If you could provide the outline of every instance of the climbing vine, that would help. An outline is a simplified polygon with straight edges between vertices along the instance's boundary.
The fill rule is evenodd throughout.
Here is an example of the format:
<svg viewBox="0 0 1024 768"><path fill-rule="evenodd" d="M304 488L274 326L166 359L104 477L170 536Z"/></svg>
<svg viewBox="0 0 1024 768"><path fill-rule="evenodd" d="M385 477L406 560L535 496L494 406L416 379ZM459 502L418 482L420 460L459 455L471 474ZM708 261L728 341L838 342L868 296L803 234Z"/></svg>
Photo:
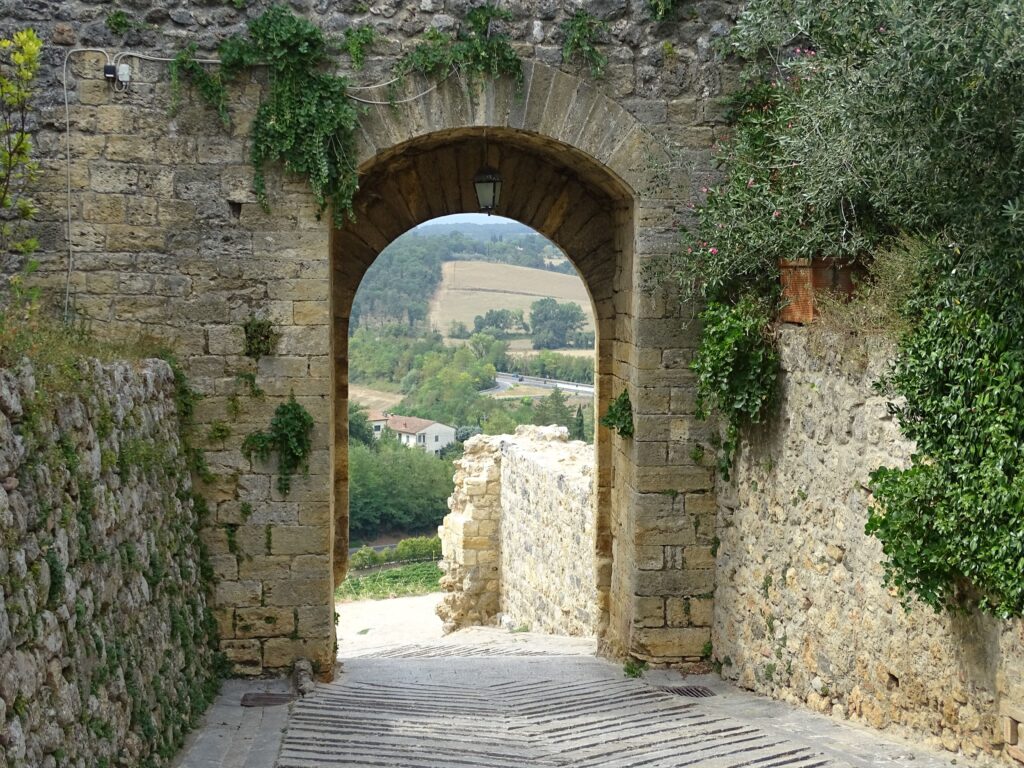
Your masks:
<svg viewBox="0 0 1024 768"><path fill-rule="evenodd" d="M569 61L578 56L590 69L591 75L596 78L602 77L609 60L596 46L597 38L607 32L609 26L605 22L598 20L585 10L578 10L562 24L561 28L564 38L562 48L562 61Z"/></svg>
<svg viewBox="0 0 1024 768"><path fill-rule="evenodd" d="M365 61L366 53L376 40L377 36L373 27L367 26L347 28L343 34L344 42L344 47L354 66L358 69L362 67Z"/></svg>
<svg viewBox="0 0 1024 768"><path fill-rule="evenodd" d="M358 186L355 155L355 135L359 113L354 100L348 95L346 78L326 72L335 49L346 50L357 68L364 62L366 51L376 37L371 27L349 28L339 43L333 43L315 24L298 16L283 5L275 5L249 23L247 35L237 35L224 40L218 48L219 68L209 69L198 61L194 44L182 49L171 64L172 110L180 106L182 81L190 82L205 102L216 110L224 125L230 124L227 85L244 70L254 66L266 67L270 86L253 119L250 156L255 172L253 188L261 205L268 207L265 172L268 163L281 162L286 171L306 177L321 214L330 207L335 224L341 226L352 214L353 197ZM456 36L430 29L424 40L398 62L391 94L404 77L415 72L440 80L456 70L471 81L479 77L511 77L521 89L523 81L521 62L505 34L493 31L493 23L510 19L509 12L487 5L470 9Z"/></svg>
<svg viewBox="0 0 1024 768"><path fill-rule="evenodd" d="M243 323L244 341L244 355L257 361L263 357L272 354L277 343L278 336L270 319L263 317L251 316Z"/></svg>
<svg viewBox="0 0 1024 768"><path fill-rule="evenodd" d="M444 78L454 71L465 77L471 82L479 79L509 77L515 82L517 90L521 90L524 80L521 61L506 34L495 30L494 24L511 20L511 12L492 5L483 5L470 10L456 34L445 33L434 28L426 32L422 41L400 59L396 67L396 76L401 78L413 73L419 73L434 79Z"/></svg>
<svg viewBox="0 0 1024 768"><path fill-rule="evenodd" d="M248 434L242 443L242 452L249 459L267 460L271 452L278 452L278 489L284 496L290 492L292 475L299 470L308 471L308 459L312 446L312 432L314 420L307 410L299 403L293 393L287 401L276 408L268 431L258 431Z"/></svg>
<svg viewBox="0 0 1024 768"><path fill-rule="evenodd" d="M725 435L720 449L718 466L723 478L728 479L742 427L763 421L774 390L778 364L777 355L770 338L771 305L751 294L746 294L733 304L710 301L701 315L703 331L700 347L692 366L697 376L697 418L706 419L713 408L723 414L725 422Z"/></svg>

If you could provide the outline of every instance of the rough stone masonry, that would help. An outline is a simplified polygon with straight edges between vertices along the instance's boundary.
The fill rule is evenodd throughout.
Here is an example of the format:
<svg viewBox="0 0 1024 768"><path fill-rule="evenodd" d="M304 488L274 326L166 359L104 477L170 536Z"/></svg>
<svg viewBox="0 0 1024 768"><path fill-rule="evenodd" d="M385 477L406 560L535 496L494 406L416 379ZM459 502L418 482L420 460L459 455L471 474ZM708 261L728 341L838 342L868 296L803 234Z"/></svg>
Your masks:
<svg viewBox="0 0 1024 768"><path fill-rule="evenodd" d="M26 365L0 372L0 764L9 768L39 768L155 765L176 750L183 736L206 707L217 688L197 514L179 436L174 377L166 362L153 359L142 364L81 362L74 391L45 401L40 398L33 369Z"/></svg>
<svg viewBox="0 0 1024 768"><path fill-rule="evenodd" d="M514 435L476 436L467 441L465 454L457 463L456 488L449 502L451 510L439 530L442 542L445 597L438 610L448 631L468 626L497 622L510 628L565 635L594 635L597 629L596 538L592 447L577 441L569 442L565 427L522 427Z"/></svg>
<svg viewBox="0 0 1024 768"><path fill-rule="evenodd" d="M192 42L207 56L269 4L131 0L128 30L116 34L105 22L116 6L98 0L1 2L0 29L34 26L46 44L34 143L40 163L40 283L61 297L69 279L73 313L107 337L151 336L173 345L203 399L197 409L198 435L223 422L231 434L206 446L214 480L199 485L212 511L202 533L217 578L213 607L225 651L239 674L283 670L304 656L330 676L334 658L333 585L344 573L347 548L347 305L368 262L403 228L433 216L472 210L471 180L484 127L506 177L507 207L500 210L551 235L580 267L598 309L598 408L628 388L638 421L632 441L598 430L596 470L599 623L606 652L670 657L687 659L700 644L673 624L683 599L709 592L705 556L712 532L691 521L713 509L712 470L691 460L693 377L687 366L697 335L685 309L638 290L645 266L675 248L677 228L714 174L712 146L723 129L723 109L715 99L733 82L735 70L715 56L712 43L730 29L734 3L704 0L664 23L654 22L645 0L589 2L587 10L610 25L600 44L610 60L605 79L592 80L578 61L561 61L562 24L578 6L539 0L505 4L514 18L504 26L525 65L522 91L503 81L471 87L457 77L399 107L365 104L357 148L364 185L356 200L358 228L342 231L319 219L305 182L272 169L267 179L271 210L261 208L252 189L248 133L266 81L259 71L231 86L229 129L187 88L173 113L167 63L127 57L132 83L122 93L103 79L103 65L126 51L167 58ZM359 86L385 82L397 58L428 29L452 30L472 5L464 0L300 2L292 7L333 35L356 25L372 25L380 37L359 72L342 53L337 66ZM239 449L247 433L266 427L276 407L292 393L317 422L308 476L297 476L287 497L276 490L273 465L249 461ZM273 352L258 360L245 356L242 323L255 315L272 321L278 340ZM694 569L680 568L669 549L705 547ZM70 139L65 139L64 66L66 56ZM427 84L411 79L400 94L414 96ZM362 98L387 102L386 90L361 91ZM264 398L253 398L245 378L254 376ZM70 199L66 195L65 148L70 154ZM421 188L418 171L437 182Z"/></svg>
<svg viewBox="0 0 1024 768"><path fill-rule="evenodd" d="M974 615L937 614L919 604L905 610L883 583L881 542L863 533L871 498L867 485L869 472L877 466L907 463L915 447L904 439L873 384L885 372L893 351L890 347L789 327L781 331L781 403L772 421L745 440L731 483L719 483L717 582L715 593L714 654L724 676L746 687L839 717L854 719L971 756L983 753L1023 759L1016 724L1024 719L1024 623Z"/></svg>

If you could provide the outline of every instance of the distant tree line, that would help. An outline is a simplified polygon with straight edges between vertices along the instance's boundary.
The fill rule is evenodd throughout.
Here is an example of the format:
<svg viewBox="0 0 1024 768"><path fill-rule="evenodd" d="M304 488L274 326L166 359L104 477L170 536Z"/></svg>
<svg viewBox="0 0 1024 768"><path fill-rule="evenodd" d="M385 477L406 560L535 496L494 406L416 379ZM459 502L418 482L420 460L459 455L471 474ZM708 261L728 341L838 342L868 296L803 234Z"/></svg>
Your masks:
<svg viewBox="0 0 1024 768"><path fill-rule="evenodd" d="M484 333L500 340L529 337L534 349L550 349L569 348L592 349L595 342L595 332L582 330L587 320L582 308L574 302L561 303L552 298L542 298L531 304L530 321L526 321L522 310L500 309L490 309L483 315L476 315L472 332L461 320L452 323L448 334L450 338L467 339L473 333Z"/></svg>
<svg viewBox="0 0 1024 768"><path fill-rule="evenodd" d="M476 429L493 434L511 431L519 424L560 424L571 427L576 414L566 414L557 408L546 412L548 398L497 399L480 393L494 386L496 370L511 370L531 375L593 383L593 361L545 351L536 356L536 362L508 355L507 343L486 334L473 334L463 347L447 347L437 333L410 335L401 327L392 326L384 329L359 329L350 341L349 381L379 388L396 389L405 396L392 412L439 421L457 428ZM560 391L551 403L565 397Z"/></svg>

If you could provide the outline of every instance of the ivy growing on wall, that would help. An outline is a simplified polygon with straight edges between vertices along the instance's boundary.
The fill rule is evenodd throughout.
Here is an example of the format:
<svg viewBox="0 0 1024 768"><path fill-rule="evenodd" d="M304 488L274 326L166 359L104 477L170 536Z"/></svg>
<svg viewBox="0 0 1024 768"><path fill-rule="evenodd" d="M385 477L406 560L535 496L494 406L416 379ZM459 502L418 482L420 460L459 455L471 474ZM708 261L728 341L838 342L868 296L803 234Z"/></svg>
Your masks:
<svg viewBox="0 0 1024 768"><path fill-rule="evenodd" d="M585 10L578 10L562 24L561 28L564 38L562 48L562 61L569 61L576 57L580 58L590 69L591 75L596 78L602 77L608 62L607 58L597 47L597 39L607 31L609 25L597 19Z"/></svg>
<svg viewBox="0 0 1024 768"><path fill-rule="evenodd" d="M434 79L442 79L454 71L472 81L486 78L510 77L519 89L523 86L522 63L511 44L507 35L495 30L495 24L511 20L511 12L492 5L483 5L470 10L455 35L432 28L425 33L423 41L402 57L396 67L396 76L401 78L413 73L419 73Z"/></svg>
<svg viewBox="0 0 1024 768"><path fill-rule="evenodd" d="M628 391L624 389L612 402L600 420L600 424L615 431L622 437L632 437L634 433L634 427L632 407Z"/></svg>
<svg viewBox="0 0 1024 768"><path fill-rule="evenodd" d="M1024 545L1020 525L1024 499L1021 464L1024 441L1024 272L1024 133L1020 129L1024 87L1024 7L1010 3L962 3L951 0L905 0L851 4L836 0L751 0L730 37L730 51L748 61L733 140L723 150L726 178L697 213L698 224L677 259L676 275L687 297L710 300L704 314L706 330L695 364L708 402L726 403L741 394L749 407L776 363L767 346L747 349L748 294L772 298L776 257L827 255L870 262L876 254L897 253L914 262L902 309L897 359L884 384L903 433L917 444L911 467L881 467L870 478L876 501L865 530L882 541L887 581L909 602L916 599L936 609L977 608L1004 617L1024 614ZM765 376L753 375L752 366L764 367Z"/></svg>
<svg viewBox="0 0 1024 768"><path fill-rule="evenodd" d="M286 171L306 177L321 214L330 207L336 226L352 216L352 200L358 186L355 155L355 133L359 114L355 101L348 95L346 78L327 72L335 50L346 50L358 69L375 37L370 27L349 28L340 41L333 42L313 23L298 16L285 6L275 5L248 24L248 33L225 39L218 48L220 67L212 70L197 61L195 45L184 48L171 64L172 108L180 104L182 82L187 79L227 125L230 121L227 85L242 72L256 65L267 68L269 87L252 124L251 160L255 170L254 189L261 204L268 207L265 173L268 164L281 161ZM493 23L510 18L509 12L487 5L470 9L456 36L430 29L424 40L401 59L396 68L397 82L414 71L439 80L456 71L469 78L511 76L520 88L523 81L521 63L506 35L494 31Z"/></svg>
<svg viewBox="0 0 1024 768"><path fill-rule="evenodd" d="M278 456L278 489L284 496L290 492L292 475L299 470L308 471L308 459L312 446L312 432L314 420L307 410L299 403L293 393L287 401L276 408L268 431L258 431L248 434L242 443L242 452L249 459L267 460L272 452L276 452Z"/></svg>

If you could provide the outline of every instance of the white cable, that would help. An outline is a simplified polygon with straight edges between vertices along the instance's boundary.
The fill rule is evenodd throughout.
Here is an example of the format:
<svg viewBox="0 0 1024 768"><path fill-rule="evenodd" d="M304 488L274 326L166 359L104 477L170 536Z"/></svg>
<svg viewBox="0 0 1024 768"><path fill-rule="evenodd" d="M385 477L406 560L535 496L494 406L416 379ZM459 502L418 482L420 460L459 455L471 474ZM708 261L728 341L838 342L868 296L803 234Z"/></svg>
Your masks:
<svg viewBox="0 0 1024 768"><path fill-rule="evenodd" d="M107 50L99 48L84 47L68 50L63 61L62 82L65 111L66 155L66 214L67 224L66 239L68 255L64 305L64 321L68 321L70 306L70 285L73 268L72 208L71 199L71 138L70 111L67 78L67 68L72 54L87 52L103 53L107 63L116 66L125 58L132 58L148 61L172 63L176 58L162 57L128 51L119 52L112 57ZM390 101L369 100L349 94L349 98L361 103L372 105L389 106L406 103L422 98L436 89L455 73L454 69L445 78L418 94L400 100ZM402 77L396 77L386 82L362 86L350 86L346 90L370 90L385 87L399 81ZM113 89L120 93L126 92L130 86L126 83L114 82ZM221 64L220 59L194 59L197 64Z"/></svg>
<svg viewBox="0 0 1024 768"><path fill-rule="evenodd" d="M381 83L359 86L349 86L347 90L371 90L387 86L399 81L402 78L397 76L389 80Z"/></svg>
<svg viewBox="0 0 1024 768"><path fill-rule="evenodd" d="M371 105L379 105L388 106L401 104L417 100L436 90L443 81L440 81L418 94L404 99L391 101L368 100L349 94L349 98L358 102ZM449 79L446 76L445 80Z"/></svg>
<svg viewBox="0 0 1024 768"><path fill-rule="evenodd" d="M68 252L68 260L65 291L64 312L64 321L67 322L69 318L70 298L70 286L73 264L72 214L71 205L71 147L70 113L67 80L67 70L69 61L72 54L84 52L95 52L104 54L108 65L112 63L110 54L105 49L95 48L75 48L68 51L65 56L63 66L62 79L65 113L66 143L66 203L67 225L66 239Z"/></svg>
<svg viewBox="0 0 1024 768"><path fill-rule="evenodd" d="M159 57L128 51L116 53L113 62L116 66L123 58L136 58L142 60L160 62L175 62L176 58ZM222 62L218 59L193 59L194 62L201 64L219 64Z"/></svg>

